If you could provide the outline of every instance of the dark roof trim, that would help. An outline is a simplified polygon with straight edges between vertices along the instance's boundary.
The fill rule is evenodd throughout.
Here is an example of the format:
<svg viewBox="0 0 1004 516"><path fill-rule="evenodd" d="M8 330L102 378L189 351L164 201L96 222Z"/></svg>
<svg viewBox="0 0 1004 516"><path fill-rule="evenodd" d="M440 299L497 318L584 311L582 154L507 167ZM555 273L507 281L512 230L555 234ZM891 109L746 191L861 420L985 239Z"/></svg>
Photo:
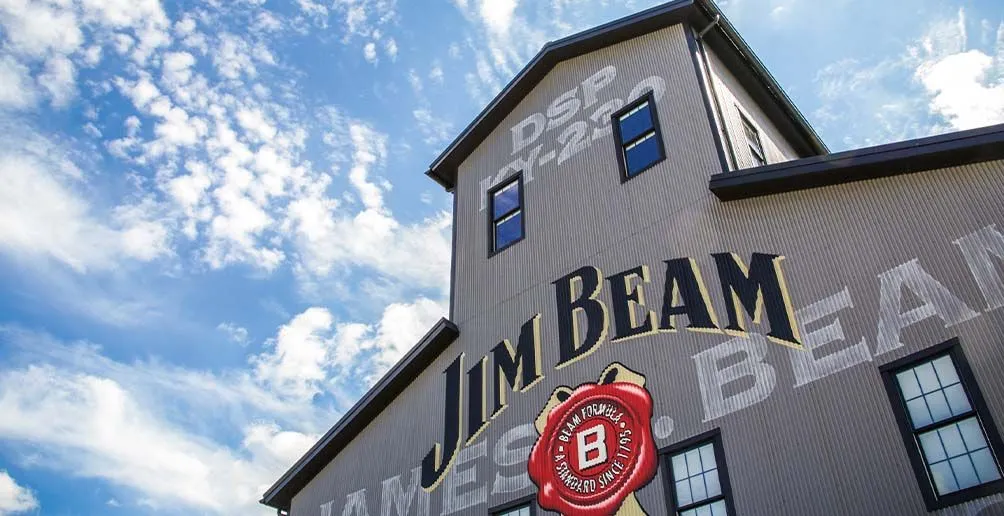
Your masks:
<svg viewBox="0 0 1004 516"><path fill-rule="evenodd" d="M266 491L260 503L278 509L289 510L293 496L301 490L391 402L459 336L459 330L455 324L442 317L400 361L396 364L302 457Z"/></svg>
<svg viewBox="0 0 1004 516"><path fill-rule="evenodd" d="M742 199L877 178L1000 159L1004 159L1004 124L992 126L822 156L812 157L735 172L712 175L709 188L722 201Z"/></svg>
<svg viewBox="0 0 1004 516"><path fill-rule="evenodd" d="M518 104L547 74L557 63L685 21L707 24L719 11L710 0L675 0L546 44L530 61L435 160L426 174L449 190L454 186L458 167ZM722 15L722 20L710 34L720 34L716 41L732 46L770 95L781 104L781 110L796 127L795 132L807 141L803 155L825 153L826 149L814 132L742 39ZM733 74L742 75L736 70L732 70Z"/></svg>

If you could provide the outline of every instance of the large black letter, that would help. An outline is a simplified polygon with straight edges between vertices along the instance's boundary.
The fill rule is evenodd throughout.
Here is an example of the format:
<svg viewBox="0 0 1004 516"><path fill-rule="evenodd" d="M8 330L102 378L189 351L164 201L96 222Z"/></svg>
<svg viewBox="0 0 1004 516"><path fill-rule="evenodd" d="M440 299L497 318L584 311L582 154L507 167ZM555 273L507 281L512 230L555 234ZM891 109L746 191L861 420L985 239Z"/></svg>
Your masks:
<svg viewBox="0 0 1004 516"><path fill-rule="evenodd" d="M468 404L468 428L466 445L472 444L488 423L487 410L487 390L485 385L488 356L486 354L478 363L467 372L468 386L467 394Z"/></svg>
<svg viewBox="0 0 1004 516"><path fill-rule="evenodd" d="M608 279L611 286L611 296L616 334L613 342L651 334L658 331L655 312L646 310L642 323L637 323L633 304L645 309L645 301L643 285L649 281L649 272L647 266L642 265L614 275ZM631 283L636 278L642 281L634 287Z"/></svg>
<svg viewBox="0 0 1004 516"><path fill-rule="evenodd" d="M559 338L559 360L556 369L564 367L586 356L596 350L606 336L608 324L607 307L600 301L596 299L600 293L602 282L602 273L596 267L586 266L554 282L556 292ZM587 322L587 330L584 340L579 344L580 335L577 317L579 311L585 312ZM573 283L580 282L583 287L575 298Z"/></svg>
<svg viewBox="0 0 1004 516"><path fill-rule="evenodd" d="M428 492L432 492L442 481L452 466L461 445L463 388L462 379L464 353L461 353L444 372L446 376L446 384L444 402L444 439L442 444L436 443L422 460L421 483L423 489Z"/></svg>
<svg viewBox="0 0 1004 516"><path fill-rule="evenodd" d="M780 263L783 257L769 254L753 253L750 267L748 271L740 258L733 253L712 254L716 261L730 324L725 329L726 333L737 335L746 335L745 319L742 312L744 310L752 316L754 324L759 324L761 312L765 309L770 326L770 332L766 336L773 342L798 349L802 349L801 341Z"/></svg>
<svg viewBox="0 0 1004 516"><path fill-rule="evenodd" d="M667 266L661 324L660 329L666 331L675 331L674 320L675 315L685 314L689 320L688 330L698 332L720 332L713 308L706 291L700 272L693 258L681 258L667 261ZM678 307L675 303L683 301Z"/></svg>
<svg viewBox="0 0 1004 516"><path fill-rule="evenodd" d="M506 392L509 388L523 392L528 390L543 378L541 369L540 324L541 314L536 314L521 327L517 346L515 350L507 338L494 347L492 351L494 368L494 404L491 416L493 419L507 407Z"/></svg>

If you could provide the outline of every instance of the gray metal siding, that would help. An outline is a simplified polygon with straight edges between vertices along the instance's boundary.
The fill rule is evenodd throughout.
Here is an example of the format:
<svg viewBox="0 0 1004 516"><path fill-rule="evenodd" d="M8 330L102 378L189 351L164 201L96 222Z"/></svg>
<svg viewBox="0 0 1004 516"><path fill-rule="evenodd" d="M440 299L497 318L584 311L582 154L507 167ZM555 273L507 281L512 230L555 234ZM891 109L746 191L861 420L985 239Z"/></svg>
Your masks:
<svg viewBox="0 0 1004 516"><path fill-rule="evenodd" d="M559 64L461 167L457 183L458 235L454 321L461 325L490 307L538 284L551 282L629 233L636 232L681 210L694 196L707 191L707 178L720 171L710 127L682 26L675 26ZM617 68L616 80L601 91L599 103L616 98L630 103L629 93L640 81L655 75L666 82L665 95L655 100L668 159L622 185L612 135L602 137L558 167L555 162L532 168L533 180L525 183L527 240L488 259L487 210L481 211L481 181L497 176L500 170L525 152L513 155L509 129L534 113L545 112L550 102L599 70L611 65ZM557 138L566 127L579 120L588 121L595 105L556 130L546 131L539 141L543 153L563 147ZM590 130L597 126L589 121Z"/></svg>
<svg viewBox="0 0 1004 516"><path fill-rule="evenodd" d="M712 50L707 48L708 63L714 82L715 89L724 119L725 126L734 150L737 169L751 168L755 165L745 137L740 113L744 114L758 129L768 163L777 163L797 159L798 155L777 129L735 77L724 65Z"/></svg>
<svg viewBox="0 0 1004 516"><path fill-rule="evenodd" d="M555 387L592 382L606 365L616 360L646 375L654 403L657 447L667 446L720 427L738 514L829 515L927 514L878 371L879 365L958 336L998 426L1004 426L1004 352L1004 309L989 309L954 241L993 224L1004 231L1004 160L725 203L708 192L708 177L721 170L682 28L673 27L566 62L556 68L462 167L458 183L455 317L461 336L293 500L292 516L320 515L325 503L331 514L398 515L383 495L385 482L399 475L404 488L432 443L443 438L443 370L463 351L469 368L504 337L516 342L521 324L538 312L542 318L543 380L528 392L509 394L509 406L463 454L484 455L454 467L446 482L430 495L428 513L417 510L423 494L418 487L409 514L486 514L489 508L533 493L536 488L526 483L525 455L536 434L530 426ZM745 393L746 408L707 421L694 357L735 341L729 336L688 332L662 333L613 344L608 339L589 357L561 370L553 369L558 359L554 280L584 265L595 265L607 276L645 263L653 274L646 288L648 308L658 311L662 304L665 259L693 257L699 265L720 322L726 313L710 253L733 251L748 262L753 251L780 254L796 311L846 290L854 304L803 328L803 335L839 320L845 339L816 351L813 356L835 356L863 339L870 361L835 363L847 368L797 387L790 350L768 342L764 362L775 372L775 384L760 401ZM526 189L527 239L488 260L486 211L480 211L479 182L513 160L509 127L536 112L545 112L551 100L610 63L617 67L617 79L603 90L599 101L626 96L638 81L655 74L666 80L666 94L656 103L669 159L622 185L617 169L612 137L601 138L560 166L537 167ZM948 327L937 317L927 318L902 330L903 348L876 355L881 275L913 259L978 315ZM661 473L636 496L651 515L667 513ZM560 147L554 138L581 114L558 130L543 133L544 151ZM532 433L504 450L499 440L523 430ZM346 503L365 488L365 514ZM961 515L997 497L942 511ZM750 386L742 381L726 386L730 392L743 392ZM920 304L905 291L903 312ZM599 299L610 306L610 284L605 282ZM500 476L513 477L520 489L509 491ZM450 512L443 500L448 499L465 508ZM449 486L469 480L454 497Z"/></svg>

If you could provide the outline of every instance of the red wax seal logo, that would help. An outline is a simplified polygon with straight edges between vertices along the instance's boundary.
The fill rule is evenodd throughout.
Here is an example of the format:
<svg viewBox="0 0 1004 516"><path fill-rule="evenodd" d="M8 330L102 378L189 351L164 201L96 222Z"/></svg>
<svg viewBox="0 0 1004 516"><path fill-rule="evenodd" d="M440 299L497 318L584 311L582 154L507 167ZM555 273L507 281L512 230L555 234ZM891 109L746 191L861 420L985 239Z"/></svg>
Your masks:
<svg viewBox="0 0 1004 516"><path fill-rule="evenodd" d="M536 426L540 436L532 449L528 464L529 475L538 488L538 502L541 507L564 515L603 516L644 513L633 493L650 482L657 471L657 455L651 432L652 398L644 386L644 377L615 362L604 370L598 383L585 383L573 390L567 387L557 387L537 419Z"/></svg>

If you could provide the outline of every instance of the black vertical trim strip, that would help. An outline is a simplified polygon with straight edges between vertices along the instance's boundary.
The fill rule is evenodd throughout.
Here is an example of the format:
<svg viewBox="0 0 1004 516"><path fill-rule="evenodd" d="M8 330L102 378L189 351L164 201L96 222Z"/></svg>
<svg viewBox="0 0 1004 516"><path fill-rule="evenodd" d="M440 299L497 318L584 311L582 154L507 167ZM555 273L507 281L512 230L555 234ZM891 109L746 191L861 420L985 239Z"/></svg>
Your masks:
<svg viewBox="0 0 1004 516"><path fill-rule="evenodd" d="M712 100L707 83L710 79L705 77L701 63L700 50L692 27L687 26L684 30L686 37L702 99L706 112L719 160L722 172L726 172L730 171L722 140L721 134L718 129L718 123L715 119L714 107L712 105Z"/></svg>
<svg viewBox="0 0 1004 516"><path fill-rule="evenodd" d="M450 281L449 292L449 320L455 320L455 296L457 279L456 277L457 255L457 226L458 216L457 212L458 204L458 195L455 187L450 192L453 197L452 204L452 226L451 230L452 234L451 251Z"/></svg>
<svg viewBox="0 0 1004 516"><path fill-rule="evenodd" d="M897 373L914 366L945 356L950 356L958 374L964 390L983 429L991 452L1000 468L1004 446L995 423L957 337L878 367L892 407L895 418L923 498L928 511L934 511L1004 491L1004 479L998 480L939 496L935 491L928 467L919 444L903 398L895 377Z"/></svg>
<svg viewBox="0 0 1004 516"><path fill-rule="evenodd" d="M702 40L694 38L698 47L710 90L711 97L717 113L721 131L716 135L716 139L720 138L724 140L725 145L732 164L734 168L726 168L723 172L728 172L739 168L738 163L732 143L727 124L715 86L714 78L711 72L708 55Z"/></svg>

